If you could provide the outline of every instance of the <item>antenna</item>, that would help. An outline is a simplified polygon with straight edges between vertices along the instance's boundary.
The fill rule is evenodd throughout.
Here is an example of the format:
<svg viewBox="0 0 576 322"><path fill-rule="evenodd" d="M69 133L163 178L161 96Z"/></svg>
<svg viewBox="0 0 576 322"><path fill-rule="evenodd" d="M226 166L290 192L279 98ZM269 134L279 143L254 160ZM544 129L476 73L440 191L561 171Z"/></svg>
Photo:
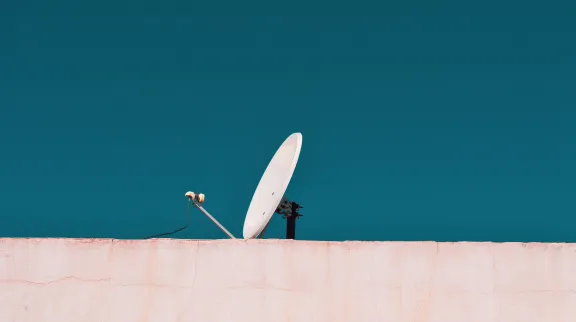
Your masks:
<svg viewBox="0 0 576 322"><path fill-rule="evenodd" d="M197 208L207 217L215 224L227 235L232 239L237 239L222 225L209 213L200 205L203 204L205 200L205 196L202 192L197 195L193 192L189 191L185 195L196 208Z"/></svg>
<svg viewBox="0 0 576 322"><path fill-rule="evenodd" d="M302 144L302 135L299 133L294 133L286 139L277 151L268 165L255 191L244 222L243 235L244 239L256 238L267 226L274 213L278 212L278 207L281 203L298 161ZM291 212L283 211L287 216L291 216ZM292 225L291 219L287 224ZM287 238L291 237L287 234Z"/></svg>
<svg viewBox="0 0 576 322"><path fill-rule="evenodd" d="M286 239L295 239L296 229L296 220L303 215L297 211L303 207L292 201L287 200L284 196L298 161L302 145L302 137L301 133L294 133L287 138L279 148L269 163L254 193L245 218L243 230L243 239L263 238L266 229L274 213L280 214L287 220L286 235ZM201 206L205 200L204 194L197 195L193 192L187 192L185 195L192 203L196 207L225 233L229 238L236 239L233 235Z"/></svg>

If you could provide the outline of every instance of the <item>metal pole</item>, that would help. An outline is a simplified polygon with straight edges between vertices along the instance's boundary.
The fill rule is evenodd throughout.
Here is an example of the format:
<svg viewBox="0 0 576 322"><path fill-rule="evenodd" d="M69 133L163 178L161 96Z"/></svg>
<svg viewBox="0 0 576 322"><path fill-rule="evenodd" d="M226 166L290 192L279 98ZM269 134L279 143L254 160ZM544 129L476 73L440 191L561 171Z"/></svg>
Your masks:
<svg viewBox="0 0 576 322"><path fill-rule="evenodd" d="M194 202L193 203L196 208L197 208L215 224L227 235L232 239L237 239L222 225L211 215L201 206Z"/></svg>
<svg viewBox="0 0 576 322"><path fill-rule="evenodd" d="M291 215L286 218L287 222L286 231L286 239L295 239L296 227L296 220L298 216L298 207L296 203L295 202L291 202Z"/></svg>

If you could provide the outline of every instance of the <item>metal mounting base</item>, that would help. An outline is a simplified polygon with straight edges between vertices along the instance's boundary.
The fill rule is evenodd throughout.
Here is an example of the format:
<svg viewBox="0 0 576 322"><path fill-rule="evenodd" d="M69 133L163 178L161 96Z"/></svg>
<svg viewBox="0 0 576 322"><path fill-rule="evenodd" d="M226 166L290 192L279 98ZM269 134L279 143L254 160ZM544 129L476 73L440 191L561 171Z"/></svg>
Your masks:
<svg viewBox="0 0 576 322"><path fill-rule="evenodd" d="M298 210L304 207L296 203L283 198L279 206L277 208L275 212L283 216L283 218L287 220L286 233L286 239L295 239L296 231L296 220L303 215L301 215Z"/></svg>

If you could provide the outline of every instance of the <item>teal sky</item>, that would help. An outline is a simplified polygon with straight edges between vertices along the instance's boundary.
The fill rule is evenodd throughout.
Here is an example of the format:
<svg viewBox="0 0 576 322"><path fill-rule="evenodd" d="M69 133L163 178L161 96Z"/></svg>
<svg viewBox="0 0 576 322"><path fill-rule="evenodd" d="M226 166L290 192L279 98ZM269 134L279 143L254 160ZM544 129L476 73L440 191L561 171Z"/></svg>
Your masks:
<svg viewBox="0 0 576 322"><path fill-rule="evenodd" d="M303 150L287 196L304 205L296 238L318 240L575 241L576 209L576 8L568 2L464 2L460 1L290 2L97 1L30 1L0 2L0 236L140 238L178 228L186 223L186 190L206 193L206 208L237 236L241 235L244 216L257 181L277 147L291 132L303 132ZM222 238L226 237L198 211L192 213L191 227L175 238ZM283 238L285 221L274 217L267 236Z"/></svg>

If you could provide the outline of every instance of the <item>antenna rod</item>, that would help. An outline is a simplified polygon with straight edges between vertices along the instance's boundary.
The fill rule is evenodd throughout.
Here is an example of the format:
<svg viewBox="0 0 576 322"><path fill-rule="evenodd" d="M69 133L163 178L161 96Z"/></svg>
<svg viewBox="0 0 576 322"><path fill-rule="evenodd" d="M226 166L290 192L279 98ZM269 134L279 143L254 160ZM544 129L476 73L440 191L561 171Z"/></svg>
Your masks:
<svg viewBox="0 0 576 322"><path fill-rule="evenodd" d="M207 217L216 225L227 235L232 239L237 239L223 226L211 215L201 206L199 205L195 202L193 202L194 206L197 208Z"/></svg>

